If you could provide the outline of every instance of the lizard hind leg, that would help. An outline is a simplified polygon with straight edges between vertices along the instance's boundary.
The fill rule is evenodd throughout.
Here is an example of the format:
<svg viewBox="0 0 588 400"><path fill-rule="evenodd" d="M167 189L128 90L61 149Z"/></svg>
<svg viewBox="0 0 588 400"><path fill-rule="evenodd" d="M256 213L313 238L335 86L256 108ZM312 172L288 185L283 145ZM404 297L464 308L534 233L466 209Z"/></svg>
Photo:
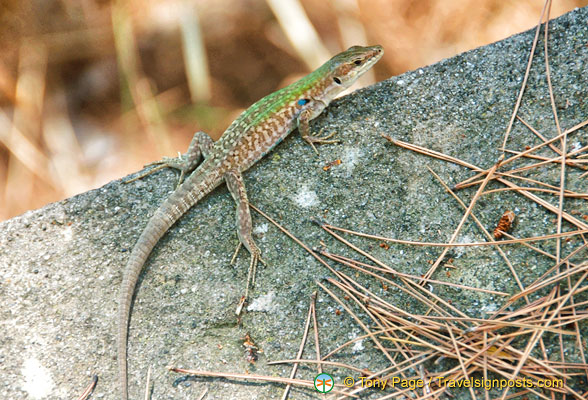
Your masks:
<svg viewBox="0 0 588 400"><path fill-rule="evenodd" d="M247 285L244 297L245 301L248 296L249 288L254 285L257 265L260 262L265 265L265 263L261 257L261 253L254 241L252 237L252 222L246 190L243 182L241 172L233 170L225 173L225 181L230 192L236 203L236 209L237 232L240 241L232 258L231 263L233 263L242 245L249 251L251 258L248 272Z"/></svg>
<svg viewBox="0 0 588 400"><path fill-rule="evenodd" d="M150 163L144 166L146 167L157 166L136 177L126 181L123 183L130 183L136 180L141 179L163 168L172 168L180 170L180 175L178 185L181 184L186 175L192 172L200 163L203 157L205 159L207 158L214 143L208 134L202 131L198 131L194 135L186 153L177 157L165 157L161 160Z"/></svg>

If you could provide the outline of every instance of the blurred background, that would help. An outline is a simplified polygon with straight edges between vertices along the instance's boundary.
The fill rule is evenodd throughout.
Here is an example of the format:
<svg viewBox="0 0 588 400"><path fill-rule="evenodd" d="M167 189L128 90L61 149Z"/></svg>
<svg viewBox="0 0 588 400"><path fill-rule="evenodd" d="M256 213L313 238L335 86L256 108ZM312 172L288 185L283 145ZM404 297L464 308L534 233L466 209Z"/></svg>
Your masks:
<svg viewBox="0 0 588 400"><path fill-rule="evenodd" d="M24 212L96 187L140 169L143 164L185 151L194 131L205 130L216 140L235 117L256 100L305 75L336 53L354 44L382 44L386 54L363 83L367 84L450 57L461 52L499 40L537 25L543 6L543 0L238 0L1 0L0 6L0 221ZM577 7L588 6L588 0L560 0L554 2L550 17L556 17Z"/></svg>

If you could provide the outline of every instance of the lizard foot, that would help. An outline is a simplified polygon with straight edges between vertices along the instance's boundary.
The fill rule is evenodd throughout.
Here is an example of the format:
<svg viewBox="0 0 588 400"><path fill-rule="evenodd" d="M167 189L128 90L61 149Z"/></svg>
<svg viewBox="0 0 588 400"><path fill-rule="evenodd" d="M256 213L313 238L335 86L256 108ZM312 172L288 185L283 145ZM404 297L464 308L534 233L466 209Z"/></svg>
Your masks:
<svg viewBox="0 0 588 400"><path fill-rule="evenodd" d="M177 186L178 186L182 183L186 173L190 171L190 166L187 160L186 161L180 153L177 158L169 157L165 157L161 160L149 163L144 166L146 168L150 167L155 166L155 168L151 169L136 177L123 182L127 184L132 182L143 178L151 174L164 168L171 168L180 170L180 175Z"/></svg>
<svg viewBox="0 0 588 400"><path fill-rule="evenodd" d="M311 145L314 151L318 154L315 144L327 144L338 143L341 141L336 139L331 141L330 138L334 136L338 132L334 131L326 135L322 135L324 128L322 128L317 135L310 135L303 137L306 142Z"/></svg>
<svg viewBox="0 0 588 400"><path fill-rule="evenodd" d="M266 267L266 263L261 257L261 252L254 243L250 243L249 246L251 248L250 251L251 256L247 279L247 283L244 296L243 295L235 313L239 316L245 303L248 298L249 289L254 286L257 269L257 265L261 262ZM231 264L233 264L242 245L240 241L231 260Z"/></svg>

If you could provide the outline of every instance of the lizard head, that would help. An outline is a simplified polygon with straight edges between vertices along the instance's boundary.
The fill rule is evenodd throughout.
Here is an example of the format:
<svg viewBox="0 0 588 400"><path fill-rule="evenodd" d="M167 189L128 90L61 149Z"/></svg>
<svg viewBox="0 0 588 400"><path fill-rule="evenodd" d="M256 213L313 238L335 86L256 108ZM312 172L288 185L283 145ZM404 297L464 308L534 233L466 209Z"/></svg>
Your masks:
<svg viewBox="0 0 588 400"><path fill-rule="evenodd" d="M332 85L333 91L340 92L349 87L362 75L372 67L382 56L384 52L380 45L366 47L360 46L354 46L345 51L338 54L332 58L325 64L329 70L329 76L332 81ZM340 90L336 90L339 86Z"/></svg>

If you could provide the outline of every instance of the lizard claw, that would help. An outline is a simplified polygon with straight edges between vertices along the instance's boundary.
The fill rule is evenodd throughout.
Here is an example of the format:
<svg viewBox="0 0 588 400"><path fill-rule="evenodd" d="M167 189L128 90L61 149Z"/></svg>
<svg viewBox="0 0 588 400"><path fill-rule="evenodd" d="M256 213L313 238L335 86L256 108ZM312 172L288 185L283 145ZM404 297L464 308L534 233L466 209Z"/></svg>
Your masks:
<svg viewBox="0 0 588 400"><path fill-rule="evenodd" d="M338 132L334 131L326 135L322 135L324 128L322 128L317 135L309 135L304 137L304 139L313 149L317 155L319 154L314 144L331 144L340 142L341 141L336 139L334 140L328 140L332 137Z"/></svg>
<svg viewBox="0 0 588 400"><path fill-rule="evenodd" d="M255 244L256 243L251 242L247 247L251 254L251 258L249 267L248 271L247 282L244 296L242 298L236 310L236 314L239 315L242 310L244 304L248 298L249 293L249 289L254 286L258 262L266 266L266 262L261 258L261 253L259 249ZM243 244L242 244L240 240L231 260L231 264L234 264L234 262L240 249Z"/></svg>
<svg viewBox="0 0 588 400"><path fill-rule="evenodd" d="M143 178L153 173L166 167L165 165L159 165L157 167L147 171L131 179L122 182L125 184L128 184L135 181Z"/></svg>
<svg viewBox="0 0 588 400"><path fill-rule="evenodd" d="M239 242L231 259L230 264L233 265L235 261L239 251L242 245L242 244L239 240Z"/></svg>
<svg viewBox="0 0 588 400"><path fill-rule="evenodd" d="M145 167L166 165L164 166L168 167L176 167L176 165L181 164L183 160L182 156L179 152L177 157L169 157L165 156L160 160L149 163L145 165L143 166Z"/></svg>
<svg viewBox="0 0 588 400"><path fill-rule="evenodd" d="M156 167L136 177L126 181L123 183L127 184L132 182L143 178L151 174L164 168L171 168L176 169L180 171L180 176L176 188L182 183L187 171L189 171L189 167L188 163L181 154L178 154L178 157L164 157L160 160L149 163L144 166L145 168L154 166Z"/></svg>

